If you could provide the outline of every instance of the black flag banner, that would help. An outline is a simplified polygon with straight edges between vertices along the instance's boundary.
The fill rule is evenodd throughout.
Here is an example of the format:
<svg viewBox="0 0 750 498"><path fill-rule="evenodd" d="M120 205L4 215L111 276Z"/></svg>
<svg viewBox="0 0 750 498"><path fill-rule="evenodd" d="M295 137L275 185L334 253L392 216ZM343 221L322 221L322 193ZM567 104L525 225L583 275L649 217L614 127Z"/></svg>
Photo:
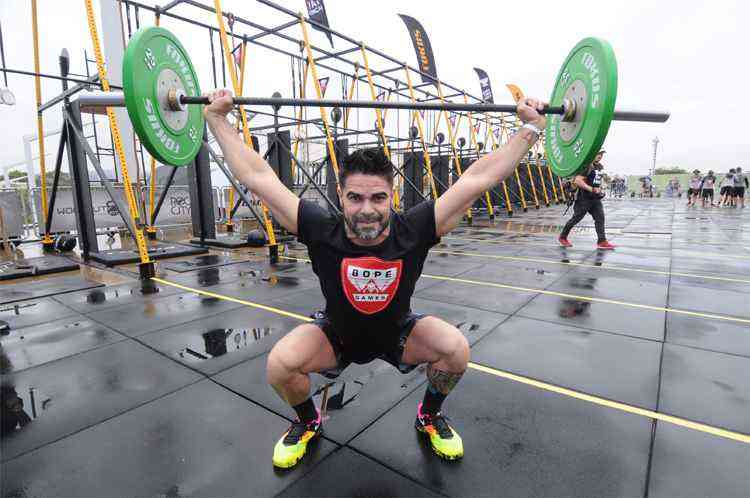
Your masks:
<svg viewBox="0 0 750 498"><path fill-rule="evenodd" d="M474 69L478 76L482 93L482 97L485 103L494 103L494 100L491 86L490 79L486 72L484 70L475 67Z"/></svg>
<svg viewBox="0 0 750 498"><path fill-rule="evenodd" d="M329 24L325 7L323 0L306 0L307 9L310 20L314 21L328 28ZM313 25L314 28L325 33L332 47L334 46L331 33L318 27Z"/></svg>
<svg viewBox="0 0 750 498"><path fill-rule="evenodd" d="M437 76L435 61L430 41L425 30L417 20L407 15L399 14L399 16L404 21L411 37L416 54L419 68L422 72L432 77L431 78L423 74L421 78L423 83L435 83Z"/></svg>

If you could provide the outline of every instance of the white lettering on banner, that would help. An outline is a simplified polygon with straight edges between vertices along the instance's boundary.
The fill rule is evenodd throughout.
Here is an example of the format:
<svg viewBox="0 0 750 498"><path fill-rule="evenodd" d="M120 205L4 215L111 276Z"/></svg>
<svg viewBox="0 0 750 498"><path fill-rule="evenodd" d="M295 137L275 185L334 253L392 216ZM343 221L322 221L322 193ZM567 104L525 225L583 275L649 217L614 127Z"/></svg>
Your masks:
<svg viewBox="0 0 750 498"><path fill-rule="evenodd" d="M322 11L322 3L317 0L307 0L306 2L308 7L309 15L312 17L318 14Z"/></svg>
<svg viewBox="0 0 750 498"><path fill-rule="evenodd" d="M422 34L420 30L415 30L414 33L415 44L419 53L420 62L421 68L423 72L429 72L430 64L429 58L428 58L424 42L422 38Z"/></svg>

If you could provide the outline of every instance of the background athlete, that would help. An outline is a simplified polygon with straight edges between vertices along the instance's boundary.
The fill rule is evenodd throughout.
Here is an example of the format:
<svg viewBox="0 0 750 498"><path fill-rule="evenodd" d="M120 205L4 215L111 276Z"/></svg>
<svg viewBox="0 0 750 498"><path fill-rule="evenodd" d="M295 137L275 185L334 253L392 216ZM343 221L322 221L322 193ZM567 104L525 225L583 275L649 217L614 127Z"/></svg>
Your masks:
<svg viewBox="0 0 750 498"><path fill-rule="evenodd" d="M437 201L426 201L402 213L391 213L394 167L379 149L358 150L343 161L337 188L343 214L334 214L312 202L300 199L283 185L272 169L261 156L245 145L226 117L233 107L230 91L222 90L209 95L211 103L204 111L208 125L224 153L224 158L235 176L268 206L279 223L306 245L326 303L326 310L316 314L314 322L300 325L278 341L267 357L267 381L296 413L297 418L274 447L273 465L284 468L292 467L304 456L309 441L321 432L321 417L311 398L309 374L315 372L338 373L350 363L367 363L377 358L387 361L404 373L426 362L428 383L423 401L417 408L415 427L427 435L434 451L446 460L463 457L462 439L441 414L442 403L456 385L466 369L469 358L469 343L457 328L436 317L411 313L410 301L429 249L456 226L477 198L509 176L537 140L547 121L539 112L544 104L531 98L518 103L517 114L525 124L503 147L479 159Z"/></svg>
<svg viewBox="0 0 750 498"><path fill-rule="evenodd" d="M597 248L610 251L616 247L607 241L605 230L605 218L602 200L604 196L601 187L602 170L604 166L601 162L605 151L599 151L584 173L575 176L573 182L577 189L573 208L574 214L564 227L558 239L560 244L564 247L572 247L572 243L568 239L569 232L589 213L594 220L597 237Z"/></svg>

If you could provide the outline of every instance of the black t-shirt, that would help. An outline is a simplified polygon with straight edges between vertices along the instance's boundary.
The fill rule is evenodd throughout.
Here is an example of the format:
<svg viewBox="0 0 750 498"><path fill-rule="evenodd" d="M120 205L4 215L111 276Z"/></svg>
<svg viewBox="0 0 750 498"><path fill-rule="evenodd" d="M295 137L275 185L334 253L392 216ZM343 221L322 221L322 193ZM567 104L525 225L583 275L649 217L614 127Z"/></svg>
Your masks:
<svg viewBox="0 0 750 498"><path fill-rule="evenodd" d="M372 347L387 347L392 345L393 337L384 337L383 330L394 330L394 324L410 311L410 301L430 248L441 241L436 234L434 201L425 201L402 213L392 213L389 234L383 242L375 246L360 246L353 243L346 235L343 217L332 213L314 202L300 200L298 215L298 240L307 246L314 273L318 276L323 294L326 300L326 313L340 333Z"/></svg>
<svg viewBox="0 0 750 498"><path fill-rule="evenodd" d="M602 180L602 175L601 171L593 167L591 167L589 172L585 175L586 181L588 185L594 188L601 188ZM601 199L601 194L596 194L587 190L583 189L579 189L578 199L587 200Z"/></svg>

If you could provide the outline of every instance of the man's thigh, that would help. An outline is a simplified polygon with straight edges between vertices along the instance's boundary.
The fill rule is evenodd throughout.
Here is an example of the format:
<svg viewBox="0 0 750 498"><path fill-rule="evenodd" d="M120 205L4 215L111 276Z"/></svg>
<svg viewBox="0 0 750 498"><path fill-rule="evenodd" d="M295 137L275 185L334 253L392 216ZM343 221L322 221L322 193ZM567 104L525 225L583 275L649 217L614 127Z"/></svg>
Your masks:
<svg viewBox="0 0 750 498"><path fill-rule="evenodd" d="M458 341L465 341L463 334L454 326L437 317L431 316L426 316L417 321L406 342L402 358L402 363L413 365L424 363L432 363L438 361L455 350Z"/></svg>
<svg viewBox="0 0 750 498"><path fill-rule="evenodd" d="M273 357L281 361L286 368L303 373L319 372L336 368L338 364L337 356L327 336L317 324L307 323L298 326L277 342L268 357Z"/></svg>

